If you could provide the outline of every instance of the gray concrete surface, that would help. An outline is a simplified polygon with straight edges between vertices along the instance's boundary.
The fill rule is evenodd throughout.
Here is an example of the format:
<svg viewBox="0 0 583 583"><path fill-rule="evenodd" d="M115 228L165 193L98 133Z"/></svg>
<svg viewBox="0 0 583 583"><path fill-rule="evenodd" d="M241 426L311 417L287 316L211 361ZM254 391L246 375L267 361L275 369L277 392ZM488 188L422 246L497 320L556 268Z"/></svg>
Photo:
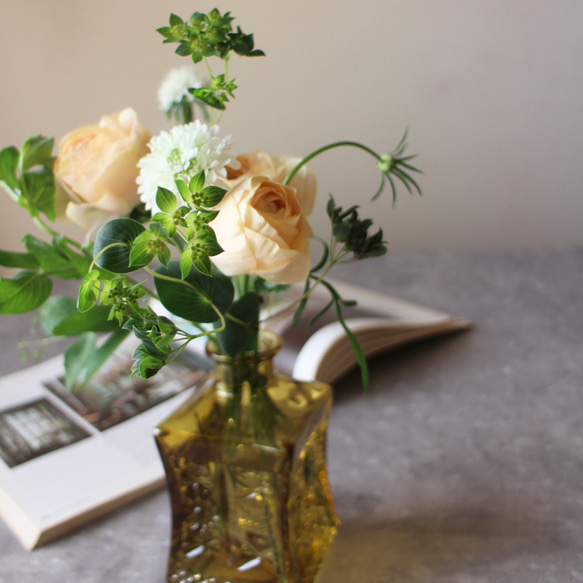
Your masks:
<svg viewBox="0 0 583 583"><path fill-rule="evenodd" d="M371 363L371 390L363 397L356 372L335 386L336 398L329 431L329 474L342 524L318 583L522 583L583 582L583 247L551 250L504 252L400 252L338 274L352 281L462 316L475 322L474 331L426 341L380 356ZM167 494L162 490L32 552L24 551L8 529L0 522L0 583L161 583L164 579L170 520ZM0 369L4 374L19 368L14 344L27 327L27 317L0 317Z"/></svg>

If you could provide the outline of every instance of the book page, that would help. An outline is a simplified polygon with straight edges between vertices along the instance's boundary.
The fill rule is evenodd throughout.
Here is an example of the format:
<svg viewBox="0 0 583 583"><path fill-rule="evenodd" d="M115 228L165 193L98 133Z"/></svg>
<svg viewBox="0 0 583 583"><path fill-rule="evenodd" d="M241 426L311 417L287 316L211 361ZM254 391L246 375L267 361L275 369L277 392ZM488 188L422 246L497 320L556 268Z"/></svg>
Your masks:
<svg viewBox="0 0 583 583"><path fill-rule="evenodd" d="M330 302L330 294L323 286L313 292L297 326L293 327L293 317L297 300L302 294L302 287L294 286L269 310L277 316L268 321L266 326L283 337L283 348L274 361L278 370L299 380L321 380L332 383L356 365L355 355L343 328L338 321L334 305L316 323L311 320ZM469 322L446 313L341 281L332 281L334 286L344 300L357 300L357 305L353 307L343 307L342 314L349 328L356 334L367 357L391 347L432 335L466 329L470 326ZM288 310L284 310L285 306L291 306Z"/></svg>
<svg viewBox="0 0 583 583"><path fill-rule="evenodd" d="M83 515L97 515L100 508L113 509L116 500L127 499L134 493L143 493L164 483L164 472L152 434L153 428L185 399L191 387L207 376L208 363L201 363L202 368L193 370L192 364L185 361L173 363L150 380L128 378L132 351L118 355L84 387L76 392L68 392L63 381L62 357L55 358L20 372L0 379L0 512L28 549L66 529L63 525L78 525Z"/></svg>

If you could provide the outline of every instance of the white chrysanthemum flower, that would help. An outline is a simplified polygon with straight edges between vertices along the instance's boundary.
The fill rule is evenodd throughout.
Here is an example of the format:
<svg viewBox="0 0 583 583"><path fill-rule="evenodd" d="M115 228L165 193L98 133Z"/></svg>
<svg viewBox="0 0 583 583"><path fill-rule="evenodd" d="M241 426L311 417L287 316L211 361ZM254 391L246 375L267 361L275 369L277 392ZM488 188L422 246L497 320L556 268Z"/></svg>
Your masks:
<svg viewBox="0 0 583 583"><path fill-rule="evenodd" d="M148 145L152 152L139 160L140 173L137 180L139 194L147 209L154 213L159 211L155 201L158 185L173 192L179 201L182 201L175 183L177 177L188 183L192 177L202 170L206 170L206 184L213 184L226 176L225 166L232 160L225 152L231 148L231 136L222 139L218 136L219 126L208 126L197 120L189 124L174 127L170 132L162 131L159 135L152 138Z"/></svg>
<svg viewBox="0 0 583 583"><path fill-rule="evenodd" d="M193 88L197 89L206 86L208 83L206 78L202 75L192 66L187 65L180 67L171 69L164 78L158 90L157 96L160 109L165 112L169 111L173 105L181 102L184 97L191 104L195 99L187 89Z"/></svg>

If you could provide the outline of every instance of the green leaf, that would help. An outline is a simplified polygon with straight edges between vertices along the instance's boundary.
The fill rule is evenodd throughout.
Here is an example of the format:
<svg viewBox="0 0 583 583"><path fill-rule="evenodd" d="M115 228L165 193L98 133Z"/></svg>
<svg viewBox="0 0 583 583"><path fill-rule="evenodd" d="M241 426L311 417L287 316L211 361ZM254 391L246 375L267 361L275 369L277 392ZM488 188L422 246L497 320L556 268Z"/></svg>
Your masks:
<svg viewBox="0 0 583 583"><path fill-rule="evenodd" d="M71 336L91 331L96 332L111 332L119 328L115 321L108 320L109 308L105 306L98 306L86 314L80 312L74 299L66 296L51 296L43 305L39 311L39 322L46 332L55 336Z"/></svg>
<svg viewBox="0 0 583 583"><path fill-rule="evenodd" d="M331 284L325 281L320 282L328 289L332 296L335 306L338 320L345 332L354 351L361 374L361 379L365 393L368 389L369 383L368 365L360 343L354 334L348 327L343 317L341 305L344 302L338 293Z"/></svg>
<svg viewBox="0 0 583 583"><path fill-rule="evenodd" d="M322 256L316 265L311 268L310 273L314 273L323 268L328 260L330 254L330 250L328 244L321 240L320 241L323 246L323 252Z"/></svg>
<svg viewBox="0 0 583 583"><path fill-rule="evenodd" d="M60 256L66 259L72 266L77 273L71 277L74 278L83 278L88 272L91 265L91 257L86 254L78 252L77 250L70 247L65 237L60 235L52 239L52 247ZM72 269L70 273L74 273Z"/></svg>
<svg viewBox="0 0 583 583"><path fill-rule="evenodd" d="M224 330L215 335L223 353L233 358L242 353L249 352L257 350L258 327L261 298L256 292L248 292L233 303L226 317L226 326ZM229 319L230 315L235 319Z"/></svg>
<svg viewBox="0 0 583 583"><path fill-rule="evenodd" d="M205 174L204 170L202 170L192 177L189 184L189 189L192 194L199 194L203 190L205 182Z"/></svg>
<svg viewBox="0 0 583 583"><path fill-rule="evenodd" d="M176 54L180 56L188 56L192 54L193 52L190 43L186 42L180 42L178 46L175 51ZM201 57L198 61L202 60L202 54ZM194 61L194 57L193 55L193 59Z"/></svg>
<svg viewBox="0 0 583 583"><path fill-rule="evenodd" d="M162 251L157 254L157 258L163 266L168 267L171 259L171 252L169 248L165 247L163 251Z"/></svg>
<svg viewBox="0 0 583 583"><path fill-rule="evenodd" d="M202 206L206 207L211 208L217 205L222 201L224 197L227 192L228 191L217 186L208 186L203 189L201 193L202 199Z"/></svg>
<svg viewBox="0 0 583 583"><path fill-rule="evenodd" d="M22 271L16 275L13 279L8 279L0 278L0 314L14 314L30 312L41 306L47 299L50 295L52 290L52 281L46 275L31 271Z"/></svg>
<svg viewBox="0 0 583 583"><path fill-rule="evenodd" d="M77 303L77 308L81 313L85 313L96 305L101 284L99 280L100 275L98 270L94 269L85 277L80 287Z"/></svg>
<svg viewBox="0 0 583 583"><path fill-rule="evenodd" d="M310 281L308 277L305 282L303 291L302 298L299 303L293 318L293 326L297 326L302 315L304 311L309 297L308 293L310 289Z"/></svg>
<svg viewBox="0 0 583 583"><path fill-rule="evenodd" d="M184 24L184 21L177 15L171 12L169 20L169 23L171 27L179 26Z"/></svg>
<svg viewBox="0 0 583 583"><path fill-rule="evenodd" d="M155 234L150 231L144 231L136 238L132 245L130 253L129 262L130 266L139 265L144 266L149 264L154 259L155 255L151 250L152 245L156 240Z"/></svg>
<svg viewBox="0 0 583 583"><path fill-rule="evenodd" d="M69 347L65 353L64 363L65 371L65 384L69 390L77 383L82 384L86 367L92 356L97 351L97 336L93 333L86 333L77 341Z"/></svg>
<svg viewBox="0 0 583 583"><path fill-rule="evenodd" d="M96 335L92 332L86 333L66 351L64 364L66 385L69 390L81 388L105 363L122 342L130 333L128 330L119 329L112 333L105 343L98 348Z"/></svg>
<svg viewBox="0 0 583 583"><path fill-rule="evenodd" d="M177 206L177 202L176 197L173 192L165 188L159 186L157 190L156 197L156 203L162 212L169 214L172 214L176 210Z"/></svg>
<svg viewBox="0 0 583 583"><path fill-rule="evenodd" d="M47 166L52 166L52 151L54 142L54 138L47 138L41 135L40 135L27 138L23 145L21 155L22 159L21 166L23 171L38 165Z"/></svg>
<svg viewBox="0 0 583 583"><path fill-rule="evenodd" d="M212 323L219 319L217 312L213 309L212 304L223 314L227 312L233 300L234 290L230 279L213 267L212 277L205 276L192 268L188 276L183 281L179 263L174 261L169 264L168 268L159 265L154 271L170 280L158 277L154 279L156 288L160 301L171 313L190 321L200 323Z"/></svg>
<svg viewBox="0 0 583 583"><path fill-rule="evenodd" d="M43 212L52 222L55 218L54 199L55 190L53 172L45 166L25 173L22 178L24 185L19 203L27 207L32 216L37 216L39 212Z"/></svg>
<svg viewBox="0 0 583 583"><path fill-rule="evenodd" d="M157 32L167 39L171 39L171 41L177 40L179 39L175 38L172 30L170 27L161 27L155 30ZM167 40L163 42L170 42Z"/></svg>
<svg viewBox="0 0 583 583"><path fill-rule="evenodd" d="M35 257L35 256L29 253L20 253L0 250L0 265L6 267L10 268L33 269L39 269L39 263Z"/></svg>
<svg viewBox="0 0 583 583"><path fill-rule="evenodd" d="M176 225L173 217L167 214L161 213L156 213L151 219L162 225L168 234L169 236L173 236L176 232Z"/></svg>
<svg viewBox="0 0 583 583"><path fill-rule="evenodd" d="M223 252L223 249L217 241L215 232L209 227L201 231L201 232L195 241L194 245L203 251L205 255L212 257L217 255Z"/></svg>
<svg viewBox="0 0 583 583"><path fill-rule="evenodd" d="M127 273L138 270L148 264L130 263L130 255L133 242L139 235L145 231L145 227L133 219L121 218L107 222L98 232L95 240L94 251L95 263L102 268L117 273Z"/></svg>
<svg viewBox="0 0 583 583"><path fill-rule="evenodd" d="M189 274L192 268L192 246L190 243L182 252L179 264L180 265L181 277L184 281Z"/></svg>
<svg viewBox="0 0 583 583"><path fill-rule="evenodd" d="M58 242L55 247L28 233L23 239L28 253L35 258L41 270L44 274L49 275L63 279L73 279L83 277L84 273L80 272L76 263L71 261L71 257L62 255ZM87 270L87 261L80 262L85 268L85 274Z"/></svg>
<svg viewBox="0 0 583 583"><path fill-rule="evenodd" d="M4 182L9 188L15 190L19 188L19 182L16 176L16 171L20 155L18 151L15 147L11 146L0 151L0 182Z"/></svg>
<svg viewBox="0 0 583 583"><path fill-rule="evenodd" d="M192 197L189 189L187 185L183 180L177 179L175 182L177 188L183 200L188 203L192 201ZM174 209L170 212L172 212L176 209Z"/></svg>
<svg viewBox="0 0 583 583"><path fill-rule="evenodd" d="M210 258L206 255L202 255L193 258L192 264L196 270L205 275L210 277L212 270L212 264Z"/></svg>

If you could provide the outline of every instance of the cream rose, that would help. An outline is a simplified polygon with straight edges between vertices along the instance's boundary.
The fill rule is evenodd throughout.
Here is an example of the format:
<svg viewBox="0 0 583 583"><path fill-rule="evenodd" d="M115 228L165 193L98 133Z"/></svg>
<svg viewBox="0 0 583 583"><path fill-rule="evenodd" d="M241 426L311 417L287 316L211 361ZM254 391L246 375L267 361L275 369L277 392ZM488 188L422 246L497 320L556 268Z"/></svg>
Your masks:
<svg viewBox="0 0 583 583"><path fill-rule="evenodd" d="M282 183L293 168L302 160L298 157L283 156L275 157L263 151L256 151L241 155L236 158L239 164L238 168L227 166L227 177L224 181L228 188L233 188L244 180L252 176L263 176L275 182ZM290 183L296 190L296 194L305 215L309 215L313 207L317 187L316 176L305 164L294 176Z"/></svg>
<svg viewBox="0 0 583 583"><path fill-rule="evenodd" d="M85 126L66 135L59 143L58 154L54 167L56 190L57 217L64 215L75 223L87 229L93 229L111 216L127 215L140 202L136 180L139 172L137 162L148 153L147 144L152 136L139 120L136 113L133 109L128 108L118 113L102 117L97 125Z"/></svg>
<svg viewBox="0 0 583 583"><path fill-rule="evenodd" d="M308 276L311 263L309 246L312 230L305 217L305 213L297 195L295 188L272 181L262 176L254 176L246 179L229 192L217 208L220 212L215 220L210 223L224 252L214 257L213 262L228 276L244 274L257 275L271 282L279 284L289 284L304 281Z"/></svg>

